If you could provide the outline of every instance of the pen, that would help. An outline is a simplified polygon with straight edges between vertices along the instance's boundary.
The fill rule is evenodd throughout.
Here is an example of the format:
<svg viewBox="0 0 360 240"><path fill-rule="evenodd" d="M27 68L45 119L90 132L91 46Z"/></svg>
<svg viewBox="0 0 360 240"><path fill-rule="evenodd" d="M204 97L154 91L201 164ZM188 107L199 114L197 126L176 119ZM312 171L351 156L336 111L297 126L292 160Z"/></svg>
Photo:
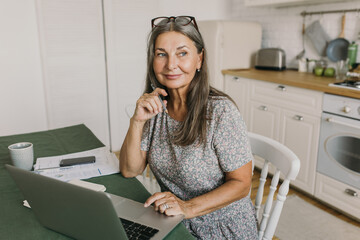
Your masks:
<svg viewBox="0 0 360 240"><path fill-rule="evenodd" d="M167 110L165 105L161 97L160 96L159 94L158 97L160 101L165 112L168 113L168 110ZM154 91L155 89L155 88L153 84L151 82L151 86Z"/></svg>
<svg viewBox="0 0 360 240"><path fill-rule="evenodd" d="M69 169L73 168L73 166L66 166L62 167L51 167L38 169L34 169L35 172L41 172L45 170L56 169L62 170Z"/></svg>

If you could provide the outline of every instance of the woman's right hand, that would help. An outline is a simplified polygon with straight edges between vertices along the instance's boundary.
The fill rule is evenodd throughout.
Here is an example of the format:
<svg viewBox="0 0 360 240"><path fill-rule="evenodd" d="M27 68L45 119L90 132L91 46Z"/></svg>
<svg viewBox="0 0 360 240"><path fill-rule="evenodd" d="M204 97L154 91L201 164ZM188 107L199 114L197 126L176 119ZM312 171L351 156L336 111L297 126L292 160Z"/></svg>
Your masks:
<svg viewBox="0 0 360 240"><path fill-rule="evenodd" d="M164 110L160 101L159 96L159 95L166 96L168 95L166 91L165 90L160 88L156 88L152 93L146 93L140 97L137 101L135 111L133 116L133 120L140 122L144 122L153 117ZM166 107L168 101L164 100L163 100L163 101Z"/></svg>

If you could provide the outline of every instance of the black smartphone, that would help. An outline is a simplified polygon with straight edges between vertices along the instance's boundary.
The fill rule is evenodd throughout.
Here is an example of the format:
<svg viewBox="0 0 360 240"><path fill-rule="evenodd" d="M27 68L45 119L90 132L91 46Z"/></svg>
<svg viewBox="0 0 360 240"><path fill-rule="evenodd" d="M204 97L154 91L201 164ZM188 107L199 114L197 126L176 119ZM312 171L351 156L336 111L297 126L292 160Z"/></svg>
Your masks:
<svg viewBox="0 0 360 240"><path fill-rule="evenodd" d="M60 167L70 166L82 164L95 163L96 159L95 156L87 156L85 157L73 158L65 159L61 160L60 163Z"/></svg>

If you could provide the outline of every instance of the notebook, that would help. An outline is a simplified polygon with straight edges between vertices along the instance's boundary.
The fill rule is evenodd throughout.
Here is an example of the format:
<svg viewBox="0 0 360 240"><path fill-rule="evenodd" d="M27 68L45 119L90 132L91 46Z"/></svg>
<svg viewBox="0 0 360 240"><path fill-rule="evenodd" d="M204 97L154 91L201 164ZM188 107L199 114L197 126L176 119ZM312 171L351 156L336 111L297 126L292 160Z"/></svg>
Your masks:
<svg viewBox="0 0 360 240"><path fill-rule="evenodd" d="M162 239L183 219L183 215L173 216L166 216L155 211L152 207L144 208L143 204L132 200L111 194L99 191L94 191L83 187L68 183L20 169L9 165L4 165L10 174L28 202L38 221L44 226L50 229L76 239L92 240L105 239ZM145 235L141 237L137 235L141 233Z"/></svg>

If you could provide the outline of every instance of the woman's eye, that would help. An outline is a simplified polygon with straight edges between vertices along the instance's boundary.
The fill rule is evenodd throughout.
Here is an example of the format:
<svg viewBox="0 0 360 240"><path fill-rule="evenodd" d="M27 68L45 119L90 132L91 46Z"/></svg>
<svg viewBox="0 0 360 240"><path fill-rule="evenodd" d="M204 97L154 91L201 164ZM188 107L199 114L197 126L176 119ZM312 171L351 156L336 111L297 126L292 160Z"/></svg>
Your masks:
<svg viewBox="0 0 360 240"><path fill-rule="evenodd" d="M161 57L163 57L167 55L164 53L157 53L156 56Z"/></svg>
<svg viewBox="0 0 360 240"><path fill-rule="evenodd" d="M187 54L187 52L181 52L180 51L179 56L186 56Z"/></svg>

